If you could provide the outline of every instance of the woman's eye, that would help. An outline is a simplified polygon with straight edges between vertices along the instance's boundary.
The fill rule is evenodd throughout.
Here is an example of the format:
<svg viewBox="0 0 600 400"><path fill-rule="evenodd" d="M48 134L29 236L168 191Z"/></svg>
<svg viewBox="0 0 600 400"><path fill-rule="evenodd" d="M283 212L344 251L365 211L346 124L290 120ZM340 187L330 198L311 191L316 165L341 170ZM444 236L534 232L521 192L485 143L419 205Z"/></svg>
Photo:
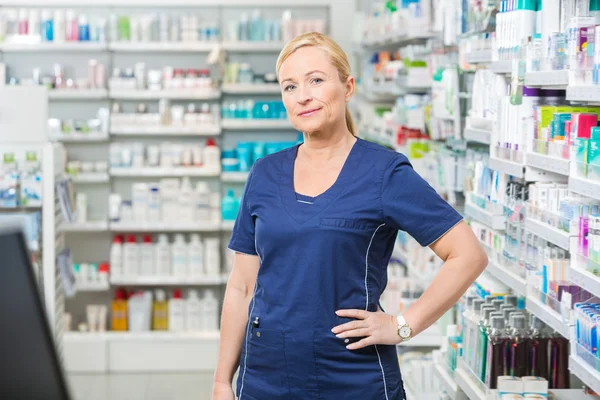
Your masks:
<svg viewBox="0 0 600 400"><path fill-rule="evenodd" d="M286 91L290 91L294 89L296 87L293 85L290 85L286 86L284 90Z"/></svg>
<svg viewBox="0 0 600 400"><path fill-rule="evenodd" d="M320 78L314 78L313 81L313 83L318 84L324 81Z"/></svg>

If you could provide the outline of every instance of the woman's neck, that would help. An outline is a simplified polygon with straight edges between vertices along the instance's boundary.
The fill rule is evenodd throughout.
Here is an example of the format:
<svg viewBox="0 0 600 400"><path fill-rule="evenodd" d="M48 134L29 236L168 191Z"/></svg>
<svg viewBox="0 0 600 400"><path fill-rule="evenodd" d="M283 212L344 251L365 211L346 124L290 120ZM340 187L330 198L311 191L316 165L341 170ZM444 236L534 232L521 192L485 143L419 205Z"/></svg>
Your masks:
<svg viewBox="0 0 600 400"><path fill-rule="evenodd" d="M357 139L350 132L344 124L343 128L329 130L328 132L320 132L304 133L304 143L299 150L308 160L319 161L326 161L339 156L346 156L350 151Z"/></svg>

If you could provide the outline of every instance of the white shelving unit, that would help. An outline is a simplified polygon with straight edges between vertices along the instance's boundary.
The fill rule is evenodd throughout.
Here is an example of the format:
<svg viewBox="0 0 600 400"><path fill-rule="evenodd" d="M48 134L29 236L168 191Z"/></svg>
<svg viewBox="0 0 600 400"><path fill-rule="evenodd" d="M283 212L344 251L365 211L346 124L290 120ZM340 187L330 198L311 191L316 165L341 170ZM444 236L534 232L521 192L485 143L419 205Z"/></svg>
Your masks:
<svg viewBox="0 0 600 400"><path fill-rule="evenodd" d="M562 316L539 300L530 295L526 300L526 307L528 311L538 317L547 324L547 325L566 338L569 338L569 327L563 320Z"/></svg>
<svg viewBox="0 0 600 400"><path fill-rule="evenodd" d="M510 61L493 61L490 65L490 70L495 73L500 74L510 74L512 69L512 61L508 60Z"/></svg>
<svg viewBox="0 0 600 400"><path fill-rule="evenodd" d="M480 208L474 205L467 202L465 205L465 215L495 230L504 230L506 222L504 215L494 215L488 211Z"/></svg>
<svg viewBox="0 0 600 400"><path fill-rule="evenodd" d="M539 87L547 89L563 89L567 88L569 81L569 70L559 70L557 71L545 71L529 72L525 74L525 86L530 87Z"/></svg>
<svg viewBox="0 0 600 400"><path fill-rule="evenodd" d="M110 180L108 173L79 173L76 175L70 176L71 180L75 183L85 183L89 184L104 183L108 183Z"/></svg>
<svg viewBox="0 0 600 400"><path fill-rule="evenodd" d="M162 90L109 90L109 97L114 100L158 100L162 99L181 100L216 100L220 98L221 94L220 90L214 89L166 89Z"/></svg>
<svg viewBox="0 0 600 400"><path fill-rule="evenodd" d="M108 221L91 221L93 222L75 223L65 223L59 227L62 232L108 232Z"/></svg>
<svg viewBox="0 0 600 400"><path fill-rule="evenodd" d="M491 63L492 59L492 53L491 48L487 50L478 50L469 52L465 56L466 61L470 64L487 64Z"/></svg>
<svg viewBox="0 0 600 400"><path fill-rule="evenodd" d="M131 277L111 277L110 281L112 285L125 286L212 286L221 285L227 283L228 275L221 275L223 276L210 277L206 276L194 278L190 277L183 278L168 276L164 277L156 276L151 276L145 277L141 276Z"/></svg>
<svg viewBox="0 0 600 400"><path fill-rule="evenodd" d="M572 354L569 360L569 366L570 372L578 377L583 383L589 387L595 392L600 394L600 373L578 356Z"/></svg>
<svg viewBox="0 0 600 400"><path fill-rule="evenodd" d="M440 383L442 388L451 400L467 400L467 396L461 389L458 385L456 381L449 373L444 366L440 365L436 363L434 367L434 372Z"/></svg>
<svg viewBox="0 0 600 400"><path fill-rule="evenodd" d="M294 129L289 120L285 119L222 119L222 128L232 130L273 130Z"/></svg>
<svg viewBox="0 0 600 400"><path fill-rule="evenodd" d="M568 276L570 281L575 284L586 290L595 296L600 298L600 277L597 276L574 265L569 265Z"/></svg>
<svg viewBox="0 0 600 400"><path fill-rule="evenodd" d="M237 94L241 95L264 94L272 94L277 95L281 94L281 87L276 83L272 84L222 84L222 92L225 94Z"/></svg>
<svg viewBox="0 0 600 400"><path fill-rule="evenodd" d="M218 177L221 173L220 168L218 169L202 167L189 167L171 168L149 167L145 167L141 168L110 168L110 175L114 177L192 177Z"/></svg>
<svg viewBox="0 0 600 400"><path fill-rule="evenodd" d="M471 375L471 373L461 367L457 367L455 371L455 379L458 387L464 392L468 399L473 400L495 400L495 393L490 390L486 391L483 391L480 385L478 385Z"/></svg>
<svg viewBox="0 0 600 400"><path fill-rule="evenodd" d="M104 89L96 89L80 90L75 89L71 90L49 90L49 100L93 100L95 99L100 100L108 99L108 90Z"/></svg>
<svg viewBox="0 0 600 400"><path fill-rule="evenodd" d="M584 178L578 178L570 175L569 180L569 190L576 193L599 200L600 200L600 182L599 182Z"/></svg>
<svg viewBox="0 0 600 400"><path fill-rule="evenodd" d="M107 44L98 42L39 42L37 43L4 43L0 44L0 51L5 52L82 52L96 52L105 51L107 48Z"/></svg>
<svg viewBox="0 0 600 400"><path fill-rule="evenodd" d="M154 232L158 233L165 232L174 232L183 233L188 232L192 233L199 232L217 232L221 231L221 223L204 223L200 222L190 223L165 222L159 223L122 222L112 222L109 227L111 232Z"/></svg>
<svg viewBox="0 0 600 400"><path fill-rule="evenodd" d="M490 157L489 162L489 167L499 172L513 176L517 178L524 178L524 165L511 161L493 157Z"/></svg>
<svg viewBox="0 0 600 400"><path fill-rule="evenodd" d="M221 134L221 127L217 124L208 124L190 127L184 126L134 126L112 127L110 133L112 136L170 136L216 136Z"/></svg>
<svg viewBox="0 0 600 400"><path fill-rule="evenodd" d="M527 166L534 167L546 171L554 173L565 176L568 176L570 172L570 161L561 158L544 155L532 152L528 152L526 156L526 162Z"/></svg>
<svg viewBox="0 0 600 400"><path fill-rule="evenodd" d="M76 287L77 292L104 292L109 290L111 285L107 284L77 284Z"/></svg>
<svg viewBox="0 0 600 400"><path fill-rule="evenodd" d="M570 101L576 102L589 103L600 103L600 93L597 86L593 85L589 85L587 86L568 86L566 93L566 99Z"/></svg>
<svg viewBox="0 0 600 400"><path fill-rule="evenodd" d="M236 41L226 41L222 43L222 48L227 51L234 52L248 53L261 52L278 52L282 50L285 44L286 43L280 42L256 42L248 41L250 42Z"/></svg>
<svg viewBox="0 0 600 400"><path fill-rule="evenodd" d="M363 40L362 47L366 48L386 46L395 46L400 47L402 46L418 40L423 40L437 37L437 34L430 32L420 32L417 30L407 29L407 32L397 33L393 33L373 39Z"/></svg>
<svg viewBox="0 0 600 400"><path fill-rule="evenodd" d="M571 236L569 233L562 231L547 224L536 220L531 218L527 218L526 223L526 229L530 232L551 243L564 249L568 251L570 248Z"/></svg>
<svg viewBox="0 0 600 400"><path fill-rule="evenodd" d="M92 133L93 134L66 134L56 137L50 137L50 140L53 141L65 143L100 143L107 142L109 139L108 135Z"/></svg>
<svg viewBox="0 0 600 400"><path fill-rule="evenodd" d="M513 291L519 295L524 296L527 294L526 286L527 286L525 278L521 277L507 267L499 265L499 264L493 261L489 261L486 271L511 288Z"/></svg>
<svg viewBox="0 0 600 400"><path fill-rule="evenodd" d="M192 53L199 52L209 52L219 46L219 42L213 41L199 41L195 42L192 41L188 42L109 42L108 49L114 52L136 53L141 52L149 52L184 53L188 52Z"/></svg>
<svg viewBox="0 0 600 400"><path fill-rule="evenodd" d="M227 183L244 183L247 181L249 173L247 172L223 172L221 175L221 181Z"/></svg>
<svg viewBox="0 0 600 400"><path fill-rule="evenodd" d="M489 145L491 144L491 136L492 132L490 131L475 128L465 127L464 130L464 138L469 142L474 142Z"/></svg>

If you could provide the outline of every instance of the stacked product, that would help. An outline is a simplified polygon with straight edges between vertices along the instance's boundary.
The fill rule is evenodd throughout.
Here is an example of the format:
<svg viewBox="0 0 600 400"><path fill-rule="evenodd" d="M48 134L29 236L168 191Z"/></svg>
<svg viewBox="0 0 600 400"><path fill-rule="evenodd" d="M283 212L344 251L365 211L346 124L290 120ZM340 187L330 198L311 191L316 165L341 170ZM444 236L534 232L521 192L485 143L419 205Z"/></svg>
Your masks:
<svg viewBox="0 0 600 400"><path fill-rule="evenodd" d="M8 85L40 85L52 90L73 90L102 89L106 88L106 79L105 66L94 59L90 59L88 62L87 76L81 78L67 77L65 72L68 68L60 64L53 65L51 74L43 72L41 67L37 67L32 70L32 74L30 78L18 78L6 73L6 68L5 64L0 64L1 76L8 76Z"/></svg>
<svg viewBox="0 0 600 400"><path fill-rule="evenodd" d="M186 105L173 104L167 99L161 99L159 103L159 108L158 113L152 113L148 111L149 107L144 103L139 103L136 107L136 113L124 113L120 103L113 103L112 108L112 113L110 118L112 131L116 133L125 132L138 132L144 129L174 128L184 130L189 130L200 129L218 124L220 117L219 105L215 104L203 103L199 104L193 103L189 103Z"/></svg>
<svg viewBox="0 0 600 400"><path fill-rule="evenodd" d="M66 173L71 176L75 177L82 174L88 174L92 173L105 174L108 172L108 163L105 161L98 161L94 162L90 161L78 161L70 160L67 164L67 168Z"/></svg>
<svg viewBox="0 0 600 400"><path fill-rule="evenodd" d="M266 155L269 155L288 148L294 146L295 142L286 142L271 141L267 142L238 142L236 149L224 149L222 153L222 164L224 172L249 172L255 162Z"/></svg>
<svg viewBox="0 0 600 400"><path fill-rule="evenodd" d="M27 151L17 152L7 151L3 152L0 167L0 208L31 207L41 207L42 203L42 185L41 156L38 151Z"/></svg>
<svg viewBox="0 0 600 400"><path fill-rule="evenodd" d="M431 29L431 21L432 13L431 4L419 0L413 1L404 0L394 1L380 1L369 2L369 9L363 29L363 39L368 40L375 40L394 35L401 35L410 32L416 36L419 34L427 34Z"/></svg>
<svg viewBox="0 0 600 400"><path fill-rule="evenodd" d="M248 84L263 83L277 85L277 76L272 72L260 74L253 70L250 64L246 63L237 63L233 62L227 64L223 81L224 84L233 84L237 83L242 84Z"/></svg>
<svg viewBox="0 0 600 400"><path fill-rule="evenodd" d="M588 364L592 368L599 372L600 366L598 363L598 343L600 327L599 328L600 314L599 304L595 304L591 303L579 303L575 305L573 313L573 318L575 325L575 335L574 339L576 342L576 354Z"/></svg>
<svg viewBox="0 0 600 400"><path fill-rule="evenodd" d="M170 277L183 281L200 279L204 277L215 278L220 277L220 240L215 238L203 238L197 234L191 234L188 241L183 234L176 234L171 244L167 235L160 234L155 243L151 235L143 236L141 242L135 235L115 236L111 248L111 281L118 283L123 280L134 280L154 277L165 278Z"/></svg>
<svg viewBox="0 0 600 400"><path fill-rule="evenodd" d="M171 66L167 66L162 69L147 69L146 64L141 62L135 64L134 68L114 68L111 76L109 80L108 85L111 90L148 90L152 91L167 90L179 90L184 89L190 91L212 89L214 82L209 69L183 68L175 68Z"/></svg>
<svg viewBox="0 0 600 400"><path fill-rule="evenodd" d="M270 101L257 101L250 99L245 100L232 101L224 101L222 105L222 118L227 119L287 119L287 113L282 101L278 100Z"/></svg>
<svg viewBox="0 0 600 400"><path fill-rule="evenodd" d="M74 263L72 266L72 270L76 287L80 288L95 287L108 287L109 283L109 272L110 268L108 263Z"/></svg>
<svg viewBox="0 0 600 400"><path fill-rule="evenodd" d="M219 39L220 35L219 27L217 21L204 20L197 15L187 13L179 15L162 12L162 13L135 15L111 15L109 21L110 40L114 42L161 42L165 43L182 42L215 41Z"/></svg>
<svg viewBox="0 0 600 400"><path fill-rule="evenodd" d="M133 222L144 224L177 223L191 225L200 223L215 224L221 222L221 212L220 208L221 196L219 192L211 192L206 182L198 182L194 191L188 178L181 179L161 179L159 183L132 183L132 201L122 200L120 194L110 194L109 199L109 221L127 223Z"/></svg>
<svg viewBox="0 0 600 400"><path fill-rule="evenodd" d="M85 119L68 119L48 118L48 137L54 140L58 140L72 138L82 138L105 137L108 135L109 123L109 110L106 108L100 108L97 113L96 118L84 120Z"/></svg>

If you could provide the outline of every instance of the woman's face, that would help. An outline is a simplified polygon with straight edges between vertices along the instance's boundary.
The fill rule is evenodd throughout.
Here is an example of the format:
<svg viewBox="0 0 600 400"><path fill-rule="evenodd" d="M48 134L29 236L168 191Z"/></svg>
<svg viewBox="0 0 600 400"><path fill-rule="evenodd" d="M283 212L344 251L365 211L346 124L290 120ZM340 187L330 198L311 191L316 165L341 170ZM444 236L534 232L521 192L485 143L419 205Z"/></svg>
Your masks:
<svg viewBox="0 0 600 400"><path fill-rule="evenodd" d="M301 132L309 133L326 130L341 123L345 124L345 113L346 103L351 97L354 87L354 79L349 76L346 82L341 82L338 72L331 62L326 52L316 47L308 46L299 49L289 56L281 66L279 73L279 79L282 92L283 102L292 125Z"/></svg>

